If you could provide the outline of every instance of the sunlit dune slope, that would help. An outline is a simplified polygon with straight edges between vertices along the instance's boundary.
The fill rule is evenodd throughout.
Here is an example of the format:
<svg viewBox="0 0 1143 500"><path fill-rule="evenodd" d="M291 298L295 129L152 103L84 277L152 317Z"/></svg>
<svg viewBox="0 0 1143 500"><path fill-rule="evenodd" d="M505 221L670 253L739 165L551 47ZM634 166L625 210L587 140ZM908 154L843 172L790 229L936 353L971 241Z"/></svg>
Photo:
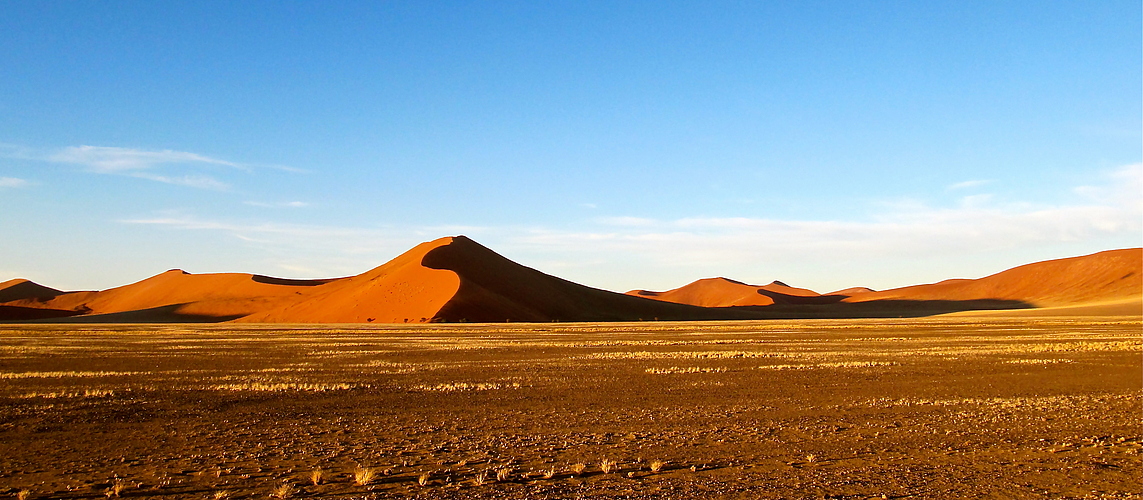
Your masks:
<svg viewBox="0 0 1143 500"><path fill-rule="evenodd" d="M139 320L165 320L169 316L196 316L220 318L230 318L244 316L295 297L303 291L331 280L285 280L249 274L231 273L205 274L193 274L174 269L132 284L97 292L86 291L62 293L48 300L27 299L6 303L10 306L38 308L77 312L89 315L99 315L148 310L155 310L153 317L139 316Z"/></svg>
<svg viewBox="0 0 1143 500"><path fill-rule="evenodd" d="M191 274L175 269L132 284L101 291L63 292L20 279L0 283L0 321L159 322L231 321L285 323L360 323L608 321L921 316L978 309L1018 309L1103 304L1083 311L1131 311L1143 295L1143 249L1114 250L1087 256L1028 264L977 280L960 279L883 291L853 288L825 295L777 282L759 287L723 278L703 279L674 290L659 292L639 290L621 294L584 286L520 265L461 235L420 244L382 266L353 277L321 280L293 280L239 273Z"/></svg>
<svg viewBox="0 0 1143 500"><path fill-rule="evenodd" d="M250 315L239 320L243 322L359 322L396 323L438 321L456 322L553 321L597 321L653 319L710 319L748 317L746 312L717 311L655 302L583 286L521 266L462 235L421 244L390 262L367 273L316 288L298 301L267 311Z"/></svg>
<svg viewBox="0 0 1143 500"><path fill-rule="evenodd" d="M1085 256L1039 262L1021 266L979 279L952 279L933 284L911 286L877 292L859 293L846 298L844 302L865 302L879 300L954 300L959 301L983 299L1016 300L1038 307L1062 306L1127 299L1143 294L1143 248L1105 251Z"/></svg>
<svg viewBox="0 0 1143 500"><path fill-rule="evenodd" d="M422 261L430 251L451 244L453 238L443 238L420 244L385 264L362 274L317 287L292 302L247 316L239 320L244 322L309 323L391 323L424 322L433 319L441 308L456 294L462 281L455 273L423 266Z"/></svg>

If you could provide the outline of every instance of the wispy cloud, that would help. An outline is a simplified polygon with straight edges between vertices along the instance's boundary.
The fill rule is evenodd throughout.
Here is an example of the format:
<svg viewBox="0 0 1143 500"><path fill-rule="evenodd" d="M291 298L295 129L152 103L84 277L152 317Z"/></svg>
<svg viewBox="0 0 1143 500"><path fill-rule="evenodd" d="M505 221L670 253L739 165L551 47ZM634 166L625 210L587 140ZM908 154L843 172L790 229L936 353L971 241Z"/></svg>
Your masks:
<svg viewBox="0 0 1143 500"><path fill-rule="evenodd" d="M185 169L206 166L221 166L244 169L240 164L188 152L169 150L145 150L115 147L88 146L84 145L64 148L48 155L44 159L51 162L79 165L89 172L125 176L201 189L218 190L228 190L230 185L217 179L213 176L197 172L179 175L164 172L174 167Z"/></svg>
<svg viewBox="0 0 1143 500"><path fill-rule="evenodd" d="M169 184L209 190L229 190L231 185L217 178L217 169L221 167L249 172L259 169L272 169L300 173L306 170L280 165L267 165L240 163L191 152L171 150L152 150L118 147L81 145L49 150L40 150L12 144L0 144L0 157L38 161L77 166L87 172L136 178Z"/></svg>
<svg viewBox="0 0 1143 500"><path fill-rule="evenodd" d="M958 190L981 186L992 183L992 180L968 180L961 182L955 183L948 186L947 187L948 190Z"/></svg>
<svg viewBox="0 0 1143 500"><path fill-rule="evenodd" d="M764 274L766 279L803 279L827 286L910 284L915 279L900 275L899 269L911 261L941 278L954 276L940 263L980 256L981 261L995 262L995 257L1024 249L1107 241L1135 241L1143 232L1143 165L1130 165L1108 173L1102 180L1075 190L1087 197L1068 204L1044 205L999 200L985 196L968 197L953 207L935 207L916 201L884 206L876 216L861 220L789 220L743 217L688 217L673 219L618 217L591 219L584 230L529 226L472 227L460 226L359 228L355 227L214 221L181 215L134 219L122 222L185 230L218 231L277 256L280 269L334 270L355 274L385 261L423 240L464 233L522 263L596 286L622 290L631 285L646 286L666 282L675 287L697 277L723 275L747 279ZM907 282L888 283L890 274ZM839 270L847 275L834 277Z"/></svg>
<svg viewBox="0 0 1143 500"><path fill-rule="evenodd" d="M238 168L243 168L238 164L193 153L169 150L152 151L117 147L84 146L67 147L47 157L49 161L82 165L95 172L102 173L120 173L154 169L163 165L178 164L197 164L220 165Z"/></svg>
<svg viewBox="0 0 1143 500"><path fill-rule="evenodd" d="M21 188L30 185L30 182L24 179L9 177L0 177L0 188Z"/></svg>
<svg viewBox="0 0 1143 500"><path fill-rule="evenodd" d="M1129 165L1109 173L1097 184L1076 189L1090 198L1069 204L1047 205L998 201L990 195L964 197L955 207L935 207L916 201L887 206L874 217L864 220L788 220L741 217L689 217L669 220L625 217L601 218L589 230L571 231L549 228L534 228L505 235L505 248L542 259L563 262L593 262L600 266L643 274L643 283L661 281L658 276L685 274L691 279L709 275L734 275L748 277L762 269L797 268L801 274L817 273L816 280L830 282L826 269L835 264L853 274L866 267L888 277L898 262L932 262L969 261L974 256L997 256L1037 248L1073 245L1102 241L1136 242L1143 233L1143 166ZM582 267L574 271L589 276L593 271ZM805 263L818 263L819 271Z"/></svg>

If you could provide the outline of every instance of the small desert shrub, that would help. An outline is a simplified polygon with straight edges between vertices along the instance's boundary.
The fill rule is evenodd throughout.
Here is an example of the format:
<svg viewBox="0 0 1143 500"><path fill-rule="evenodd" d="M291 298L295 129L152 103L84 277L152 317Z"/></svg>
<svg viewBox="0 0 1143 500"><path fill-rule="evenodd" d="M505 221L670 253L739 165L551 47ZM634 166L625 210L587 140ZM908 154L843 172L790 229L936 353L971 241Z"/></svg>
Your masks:
<svg viewBox="0 0 1143 500"><path fill-rule="evenodd" d="M610 473L614 470L616 470L617 462L606 458L601 461L600 465L600 469L606 474Z"/></svg>
<svg viewBox="0 0 1143 500"><path fill-rule="evenodd" d="M19 490L16 495L17 500L27 500L29 499L31 495L31 491L29 490Z"/></svg>
<svg viewBox="0 0 1143 500"><path fill-rule="evenodd" d="M120 478L115 478L111 485L105 493L108 498L114 497L118 498L123 491L130 487L127 482Z"/></svg>
<svg viewBox="0 0 1143 500"><path fill-rule="evenodd" d="M649 465L650 471L655 473L659 472L666 466L667 462L660 460L652 460Z"/></svg>
<svg viewBox="0 0 1143 500"><path fill-rule="evenodd" d="M359 465L354 472L354 483L359 486L364 486L370 484L376 476L376 469L363 467Z"/></svg>
<svg viewBox="0 0 1143 500"><path fill-rule="evenodd" d="M230 496L230 492L223 490L218 490L213 493L212 498L215 500L227 500Z"/></svg>
<svg viewBox="0 0 1143 500"><path fill-rule="evenodd" d="M319 485L323 482L325 475L324 470L319 466L314 469L310 474L309 479L314 486Z"/></svg>
<svg viewBox="0 0 1143 500"><path fill-rule="evenodd" d="M284 499L292 497L295 491L293 486L289 482L284 482L279 485L273 488L272 488L270 496L273 498Z"/></svg>
<svg viewBox="0 0 1143 500"><path fill-rule="evenodd" d="M812 462L817 462L819 458L816 454L809 454L805 457L807 462L814 463Z"/></svg>
<svg viewBox="0 0 1143 500"><path fill-rule="evenodd" d="M497 470L496 479L499 482L505 482L509 480L511 475L511 471L507 468L502 468Z"/></svg>
<svg viewBox="0 0 1143 500"><path fill-rule="evenodd" d="M486 472L482 471L476 475L473 482L476 486L480 486L486 484L488 480Z"/></svg>
<svg viewBox="0 0 1143 500"><path fill-rule="evenodd" d="M431 472L424 472L418 476L417 481L420 486L427 486L431 479Z"/></svg>
<svg viewBox="0 0 1143 500"><path fill-rule="evenodd" d="M543 471L541 476L545 479L552 479L556 474L556 469L554 466L549 469Z"/></svg>
<svg viewBox="0 0 1143 500"><path fill-rule="evenodd" d="M577 476L582 475L586 469L586 464L582 463L577 463L572 466L572 472Z"/></svg>

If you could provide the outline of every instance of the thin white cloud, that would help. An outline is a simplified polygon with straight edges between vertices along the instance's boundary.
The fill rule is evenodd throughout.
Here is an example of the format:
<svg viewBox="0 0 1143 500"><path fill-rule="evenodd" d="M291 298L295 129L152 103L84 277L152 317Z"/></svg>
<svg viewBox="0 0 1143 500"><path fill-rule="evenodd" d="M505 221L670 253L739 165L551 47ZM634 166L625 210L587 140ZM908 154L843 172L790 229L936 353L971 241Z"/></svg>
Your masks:
<svg viewBox="0 0 1143 500"><path fill-rule="evenodd" d="M875 217L864 220L789 220L742 217L688 217L668 220L637 217L594 218L585 230L516 226L484 227L462 226L361 228L267 223L233 223L178 216L128 220L123 222L190 230L218 231L281 256L282 269L335 269L346 274L360 272L388 260L417 243L447 235L466 234L518 261L577 281L618 290L667 282L677 286L699 277L719 275L743 278L807 279L835 290L856 284L897 286L919 282L900 273L905 263L928 263L912 269L929 269L939 278L955 276L941 264L953 261L964 263L976 256L983 262L1035 248L1077 248L1106 241L1131 242L1143 235L1143 165L1130 165L1108 173L1100 182L1076 190L1091 197L1067 204L1047 205L1001 201L985 196L966 199L953 207L934 207L912 200L883 207ZM869 282L850 282L855 272ZM878 276L907 282L876 282ZM840 268L847 276L835 276Z"/></svg>
<svg viewBox="0 0 1143 500"><path fill-rule="evenodd" d="M961 182L955 183L948 186L947 187L948 190L957 190L970 188L984 185L994 182L991 180L969 180Z"/></svg>
<svg viewBox="0 0 1143 500"><path fill-rule="evenodd" d="M29 186L30 182L24 179L19 178L7 177L0 177L0 188L21 188Z"/></svg>
<svg viewBox="0 0 1143 500"><path fill-rule="evenodd" d="M171 150L149 150L132 148L84 145L52 150L39 150L17 145L0 143L0 157L39 161L77 166L86 172L130 177L200 189L217 190L229 190L231 186L205 170L216 170L221 167L249 172L255 169L272 169L297 173L306 173L307 171L287 166L238 163L191 152Z"/></svg>
<svg viewBox="0 0 1143 500"><path fill-rule="evenodd" d="M966 196L955 207L934 207L912 200L884 206L879 214L868 220L788 220L739 217L690 217L669 220L621 217L595 219L599 225L582 232L538 227L505 236L506 248L546 260L567 262L605 260L603 267L630 273L625 281L630 284L662 282L661 276L686 274L686 280L716 275L749 276L763 269L798 269L803 275L818 274L814 279L832 285L853 286L835 282L806 263L818 263L824 269L837 262L852 272L867 267L887 276L895 272L896 262L964 262L974 256L998 256L1030 249L1082 245L1086 242L1117 241L1131 245L1143 235L1143 166L1129 165L1108 173L1099 184L1078 190L1091 198L1068 204L1048 205L997 201L993 195ZM597 273L581 266L576 272L589 276Z"/></svg>
<svg viewBox="0 0 1143 500"><path fill-rule="evenodd" d="M219 165L237 168L243 168L238 164L193 153L169 150L152 151L128 148L91 146L83 145L82 146L68 147L48 156L49 161L82 165L94 172L112 174L154 169L163 165L180 164L196 164Z"/></svg>

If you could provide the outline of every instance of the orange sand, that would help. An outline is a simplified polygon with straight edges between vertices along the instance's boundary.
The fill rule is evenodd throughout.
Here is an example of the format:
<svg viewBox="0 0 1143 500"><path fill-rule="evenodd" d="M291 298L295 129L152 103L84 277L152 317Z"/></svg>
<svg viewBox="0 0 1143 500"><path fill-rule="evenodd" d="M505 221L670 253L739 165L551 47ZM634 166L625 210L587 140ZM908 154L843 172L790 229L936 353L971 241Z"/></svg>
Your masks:
<svg viewBox="0 0 1143 500"><path fill-rule="evenodd" d="M862 317L933 314L982 308L1055 307L1089 304L1114 304L1075 311L1131 311L1143 293L1143 249L1114 250L1086 256L1029 264L976 280L959 279L882 291L854 287L825 295L777 282L759 287L724 278L703 279L677 289L661 292L638 290L622 294L587 287L522 266L461 235L423 243L381 266L354 277L320 280L291 280L239 273L191 274L175 269L129 285L102 291L63 292L21 279L0 283L0 321L38 320L100 322L162 322L229 321L283 323L353 323L610 321L752 319L779 317Z"/></svg>

